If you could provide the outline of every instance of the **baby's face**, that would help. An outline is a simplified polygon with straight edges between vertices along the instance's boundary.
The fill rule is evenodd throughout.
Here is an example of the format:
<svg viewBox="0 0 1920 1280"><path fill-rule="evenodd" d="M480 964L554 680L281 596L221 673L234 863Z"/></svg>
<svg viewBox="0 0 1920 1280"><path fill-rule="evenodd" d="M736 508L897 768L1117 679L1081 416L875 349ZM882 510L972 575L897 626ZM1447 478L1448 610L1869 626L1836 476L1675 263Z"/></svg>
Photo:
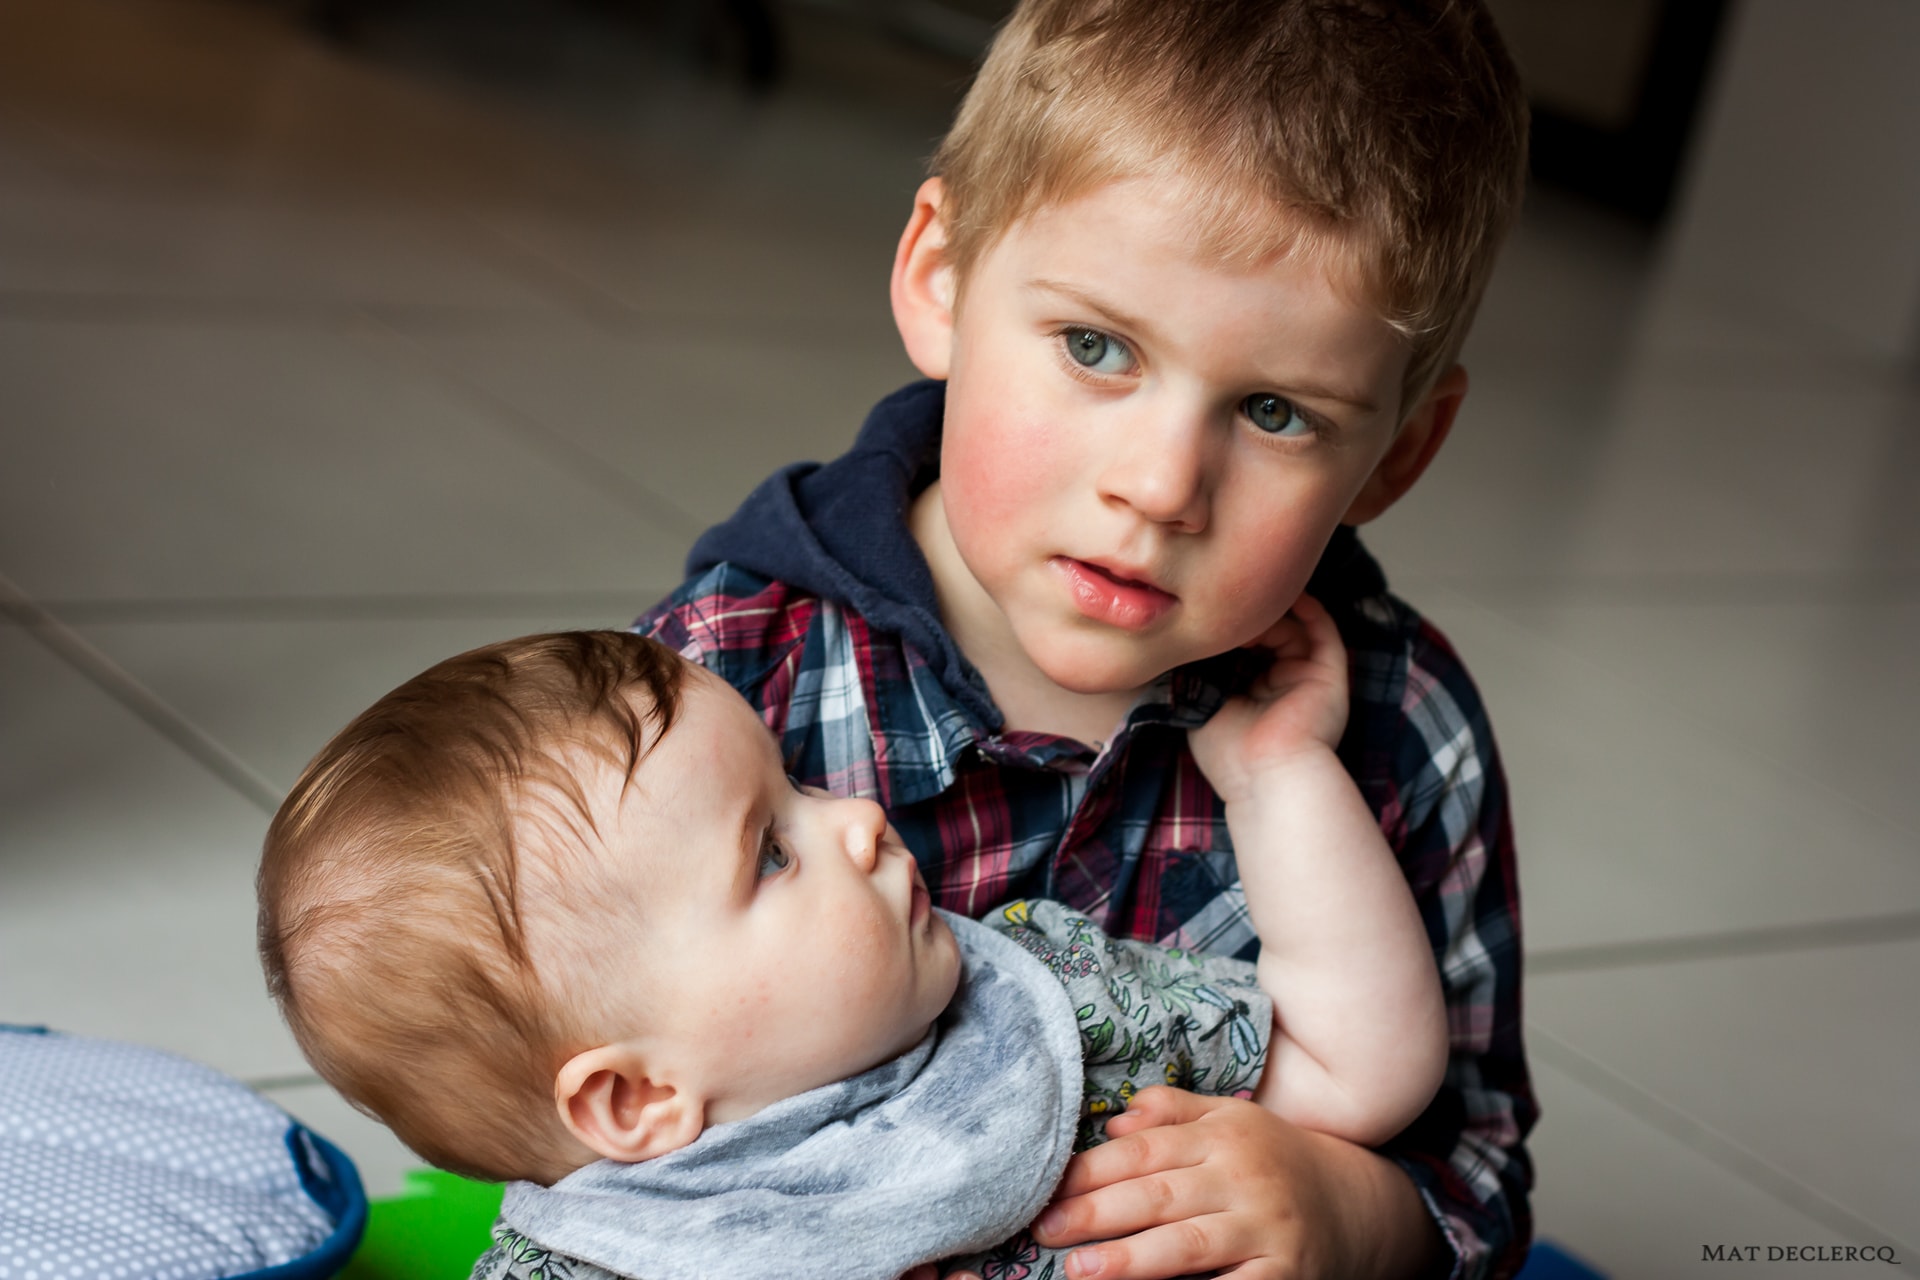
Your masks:
<svg viewBox="0 0 1920 1280"><path fill-rule="evenodd" d="M654 1060L707 1097L707 1124L740 1118L770 1103L862 1071L913 1047L949 1003L959 978L958 944L933 910L915 861L876 803L798 788L786 774L773 737L745 701L717 677L690 667L675 723L643 758L624 794L612 775L606 800L614 821L602 827L605 873L636 907L632 997Z"/></svg>

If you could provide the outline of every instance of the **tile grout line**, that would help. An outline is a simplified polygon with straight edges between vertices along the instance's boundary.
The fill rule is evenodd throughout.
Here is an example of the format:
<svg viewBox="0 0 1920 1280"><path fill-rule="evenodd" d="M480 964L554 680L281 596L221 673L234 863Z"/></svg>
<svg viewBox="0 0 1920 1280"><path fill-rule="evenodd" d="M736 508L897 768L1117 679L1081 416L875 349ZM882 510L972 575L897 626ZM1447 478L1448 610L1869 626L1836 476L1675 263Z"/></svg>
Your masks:
<svg viewBox="0 0 1920 1280"><path fill-rule="evenodd" d="M1506 607L1657 607L1701 605L1731 609L1758 605L1903 600L1920 590L1920 572L1901 570L1837 570L1831 573L1773 572L1693 572L1653 576L1612 574L1568 575L1476 575L1447 573L1403 574L1395 587L1436 587L1454 592L1493 612Z"/></svg>
<svg viewBox="0 0 1920 1280"><path fill-rule="evenodd" d="M1779 954L1800 951L1909 940L1920 936L1920 910L1894 914L1755 928L1689 936L1547 949L1526 955L1528 976L1597 971L1679 961Z"/></svg>
<svg viewBox="0 0 1920 1280"><path fill-rule="evenodd" d="M682 342L718 342L737 338L743 332L777 332L781 340L800 346L841 343L859 331L863 321L852 316L820 318L801 331L780 317L669 313L637 307L591 316L569 309L506 304L441 304L403 301L373 302L361 299L283 298L255 295L193 295L164 292L74 292L0 287L0 321L26 324L116 327L139 326L203 329L272 327L283 332L360 333L376 322L412 337L516 336L541 330L559 320L588 325L593 331L613 337L669 337Z"/></svg>
<svg viewBox="0 0 1920 1280"><path fill-rule="evenodd" d="M1695 1119L1576 1048L1529 1022L1526 1031L1532 1055L1567 1073L1584 1086L1707 1159L1711 1163L1777 1201L1846 1236L1849 1243L1875 1243L1914 1253L1914 1247L1846 1209L1829 1197L1710 1126Z"/></svg>
<svg viewBox="0 0 1920 1280"><path fill-rule="evenodd" d="M638 588L607 590L442 593L438 594L180 597L176 598L84 598L39 601L41 608L64 621L95 624L189 623L209 621L273 622L296 620L342 621L347 620L402 621L477 618L500 616L550 617L555 611L603 611L623 623L639 613L639 601L664 598L670 588Z"/></svg>
<svg viewBox="0 0 1920 1280"><path fill-rule="evenodd" d="M269 816L278 809L282 792L212 737L200 729L73 630L38 605L8 577L0 573L0 607L43 646Z"/></svg>
<svg viewBox="0 0 1920 1280"><path fill-rule="evenodd" d="M470 208L441 208L441 215L449 224L461 226L476 259L535 290L575 316L595 324L614 321L632 312L628 301L527 243L524 239L482 217Z"/></svg>

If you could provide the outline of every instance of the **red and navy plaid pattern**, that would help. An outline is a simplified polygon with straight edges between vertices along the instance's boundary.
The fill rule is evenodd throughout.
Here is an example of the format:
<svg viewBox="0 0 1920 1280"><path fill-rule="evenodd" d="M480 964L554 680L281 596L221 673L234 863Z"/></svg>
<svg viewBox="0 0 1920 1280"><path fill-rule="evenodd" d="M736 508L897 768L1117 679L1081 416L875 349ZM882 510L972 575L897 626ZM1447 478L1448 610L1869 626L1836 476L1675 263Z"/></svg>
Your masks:
<svg viewBox="0 0 1920 1280"><path fill-rule="evenodd" d="M1047 735L991 732L966 711L915 650L846 608L723 563L691 581L634 625L726 679L756 706L779 739L790 771L802 782L881 801L917 858L938 904L975 917L1018 897L1062 899L1111 933L1252 960L1257 951L1221 804L1187 751L1185 729L1203 722L1248 673L1244 654L1193 665L1164 678L1103 748ZM1340 752L1377 816L1411 884L1439 964L1448 1003L1452 1054L1444 1085L1428 1111L1383 1152L1407 1169L1454 1250L1453 1277L1511 1276L1521 1266L1531 1233L1527 1197L1533 1175L1523 1142L1537 1115L1521 1043L1518 897L1504 781L1479 696L1444 638L1402 602L1384 593L1337 612L1353 671L1352 717Z"/></svg>

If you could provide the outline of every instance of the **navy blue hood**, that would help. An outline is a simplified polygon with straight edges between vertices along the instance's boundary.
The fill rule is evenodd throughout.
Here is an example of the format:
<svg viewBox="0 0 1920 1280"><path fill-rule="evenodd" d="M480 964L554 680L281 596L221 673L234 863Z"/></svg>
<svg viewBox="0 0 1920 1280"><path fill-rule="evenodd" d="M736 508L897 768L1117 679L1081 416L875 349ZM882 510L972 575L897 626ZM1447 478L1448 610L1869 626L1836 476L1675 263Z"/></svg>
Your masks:
<svg viewBox="0 0 1920 1280"><path fill-rule="evenodd" d="M920 380L893 393L874 406L849 452L829 463L802 462L782 468L756 487L732 517L706 531L695 543L686 562L690 578L723 561L855 610L874 628L899 635L934 667L943 685L996 732L1002 721L982 678L957 647L941 621L929 565L906 528L910 502L937 477L946 384ZM1355 600L1385 591L1384 575L1350 527L1340 526L1324 552L1307 590L1339 617Z"/></svg>

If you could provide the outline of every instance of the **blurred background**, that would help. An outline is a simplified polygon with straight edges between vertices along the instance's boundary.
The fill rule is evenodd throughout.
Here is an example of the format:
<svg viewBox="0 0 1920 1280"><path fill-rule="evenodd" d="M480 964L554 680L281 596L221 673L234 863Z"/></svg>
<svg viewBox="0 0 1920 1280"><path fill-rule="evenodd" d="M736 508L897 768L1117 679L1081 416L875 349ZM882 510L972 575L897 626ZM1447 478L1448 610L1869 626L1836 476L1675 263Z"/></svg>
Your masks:
<svg viewBox="0 0 1920 1280"><path fill-rule="evenodd" d="M888 319L885 276L913 190L1002 5L984 0L5 0L0 21L0 1017L181 1050L252 1082L351 1152L379 1196L415 1161L311 1077L264 995L252 948L252 870L266 818L309 754L353 712L434 659L501 636L570 625L621 625L676 584L686 545L777 464L839 453L873 400L912 376ZM1706 1245L1761 1246L1742 1274L1811 1275L1825 1268L1764 1261L1767 1245L1891 1246L1920 1263L1920 675L1920 7L1909 0L1497 0L1539 111L1536 185L1467 351L1474 387L1453 440L1421 487L1367 535L1399 589L1450 633L1484 686L1512 778L1529 934L1528 1039L1546 1115L1536 1135L1539 1232L1615 1278L1695 1275Z"/></svg>

